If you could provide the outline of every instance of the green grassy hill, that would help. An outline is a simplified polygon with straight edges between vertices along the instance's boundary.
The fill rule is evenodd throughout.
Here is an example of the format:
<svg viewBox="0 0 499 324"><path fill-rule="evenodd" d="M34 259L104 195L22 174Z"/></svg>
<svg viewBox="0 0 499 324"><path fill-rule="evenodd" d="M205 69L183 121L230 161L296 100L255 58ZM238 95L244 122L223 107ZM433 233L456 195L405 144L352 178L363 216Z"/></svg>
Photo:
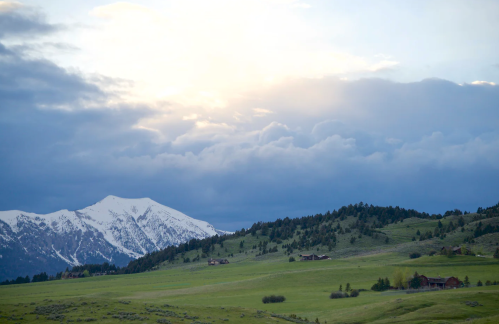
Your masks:
<svg viewBox="0 0 499 324"><path fill-rule="evenodd" d="M424 255L434 251L439 253L443 246L464 246L473 253L487 256L491 256L499 246L499 232L485 234L475 237L476 228L485 229L488 225L495 230L499 230L499 215L488 215L471 213L466 215L450 215L439 219L411 217L395 221L381 227L377 218L373 216L362 219L361 223L366 224L363 230L358 227L359 218L355 216L347 216L333 220L322 220L311 226L304 228L298 224L289 237L282 239L269 235L276 224L268 223L270 227L266 230L259 229L254 231L239 231L234 235L228 237L220 244L210 244L209 249L201 247L177 253L169 261L156 262L152 269L166 269L185 265L186 261L191 262L206 263L209 258L226 258L232 263L253 260L270 262L274 259L280 261L293 257L298 260L301 254L325 254L335 259L361 255L366 255L389 252L395 252L405 256L413 252L418 252ZM325 229L325 233L333 233L335 242L323 245L320 241L312 242ZM434 237L435 229L444 232ZM432 233L432 237L425 236L426 233ZM364 229L371 226L368 232ZM463 226L459 226L460 218Z"/></svg>

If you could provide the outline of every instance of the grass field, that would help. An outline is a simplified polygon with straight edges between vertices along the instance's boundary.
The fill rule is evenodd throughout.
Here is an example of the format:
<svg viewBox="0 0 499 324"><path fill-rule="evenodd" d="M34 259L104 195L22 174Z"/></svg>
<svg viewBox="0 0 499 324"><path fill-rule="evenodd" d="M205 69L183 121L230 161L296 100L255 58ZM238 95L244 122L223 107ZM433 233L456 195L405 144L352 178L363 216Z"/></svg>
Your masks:
<svg viewBox="0 0 499 324"><path fill-rule="evenodd" d="M274 313L287 316L295 314L312 322L317 318L322 323L445 323L454 322L499 323L499 286L488 286L411 294L400 291L375 292L363 291L358 298L328 299L330 293L349 283L355 289L369 289L379 277L391 277L396 267L401 267L430 276L456 276L462 279L467 275L472 283L499 280L499 262L491 258L427 256L411 260L403 253L382 253L371 255L331 260L307 262L288 262L287 256L283 255L258 261L252 258L234 260L231 264L209 267L204 263L188 263L168 269L138 274L100 277L6 286L0 287L0 323L52 323L95 319L99 323L137 322L144 323L189 323L283 323L288 321L270 316ZM284 295L287 301L277 304L262 304L262 297L269 294ZM467 306L466 301L484 306ZM52 311L60 317L49 315Z"/></svg>

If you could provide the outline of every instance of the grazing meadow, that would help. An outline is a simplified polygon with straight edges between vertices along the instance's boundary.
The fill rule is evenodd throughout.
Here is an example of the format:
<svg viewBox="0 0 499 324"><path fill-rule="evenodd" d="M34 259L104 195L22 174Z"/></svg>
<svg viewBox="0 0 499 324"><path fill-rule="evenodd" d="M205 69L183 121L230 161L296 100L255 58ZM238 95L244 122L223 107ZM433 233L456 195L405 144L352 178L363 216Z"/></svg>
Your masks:
<svg viewBox="0 0 499 324"><path fill-rule="evenodd" d="M287 256L263 259L235 258L229 265L207 266L205 262L190 263L145 273L72 279L0 287L0 323L62 323L92 321L100 323L138 322L147 323L282 323L288 322L353 323L443 323L455 322L499 323L499 285L486 286L485 281L499 281L499 262L492 258L483 258L472 256L426 256L410 260L406 254L391 252L329 260L288 262ZM429 276L457 276L462 280L468 275L472 287L448 290L407 294L406 291L391 290L379 292L369 290L379 277L392 279L392 275L397 267ZM344 290L348 282L353 289L361 289L360 296L355 298L329 299L331 292L338 290L341 284ZM286 296L286 302L264 304L261 297L272 295ZM474 287L479 280L483 282L484 286Z"/></svg>

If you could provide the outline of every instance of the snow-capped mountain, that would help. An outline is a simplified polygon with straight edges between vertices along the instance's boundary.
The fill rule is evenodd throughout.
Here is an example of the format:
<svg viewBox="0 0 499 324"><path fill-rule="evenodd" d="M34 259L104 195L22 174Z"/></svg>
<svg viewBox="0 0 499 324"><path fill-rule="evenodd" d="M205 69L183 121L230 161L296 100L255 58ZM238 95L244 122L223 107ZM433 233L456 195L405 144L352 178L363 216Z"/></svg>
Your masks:
<svg viewBox="0 0 499 324"><path fill-rule="evenodd" d="M29 275L43 271L52 272L64 270L66 267L80 264L110 262L121 266L126 264L132 259L140 257L149 252L188 241L193 238L200 239L216 235L221 235L229 233L217 230L207 222L194 219L178 211L160 204L148 198L136 199L125 199L109 195L103 200L89 207L75 211L62 210L50 214L42 215L14 210L0 212L0 279Z"/></svg>

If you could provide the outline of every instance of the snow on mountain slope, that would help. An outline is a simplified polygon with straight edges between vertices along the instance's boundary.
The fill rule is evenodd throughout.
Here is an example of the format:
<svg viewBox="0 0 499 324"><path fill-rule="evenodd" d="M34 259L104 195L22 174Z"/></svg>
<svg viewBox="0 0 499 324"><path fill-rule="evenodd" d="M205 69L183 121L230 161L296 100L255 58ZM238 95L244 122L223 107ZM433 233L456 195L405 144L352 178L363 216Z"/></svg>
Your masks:
<svg viewBox="0 0 499 324"><path fill-rule="evenodd" d="M27 271L31 273L50 270L42 268L50 264L57 266L59 271L68 266L86 263L97 263L108 262L124 265L132 259L156 250L186 242L193 238L200 239L216 235L228 234L228 232L217 230L207 222L194 219L178 211L160 204L148 198L134 199L126 199L113 196L108 196L100 202L80 210L74 211L63 210L44 215L24 212L15 210L0 212L0 278L9 276L11 265L18 264L20 260L27 261L27 266L38 270ZM17 271L16 276L22 274Z"/></svg>

